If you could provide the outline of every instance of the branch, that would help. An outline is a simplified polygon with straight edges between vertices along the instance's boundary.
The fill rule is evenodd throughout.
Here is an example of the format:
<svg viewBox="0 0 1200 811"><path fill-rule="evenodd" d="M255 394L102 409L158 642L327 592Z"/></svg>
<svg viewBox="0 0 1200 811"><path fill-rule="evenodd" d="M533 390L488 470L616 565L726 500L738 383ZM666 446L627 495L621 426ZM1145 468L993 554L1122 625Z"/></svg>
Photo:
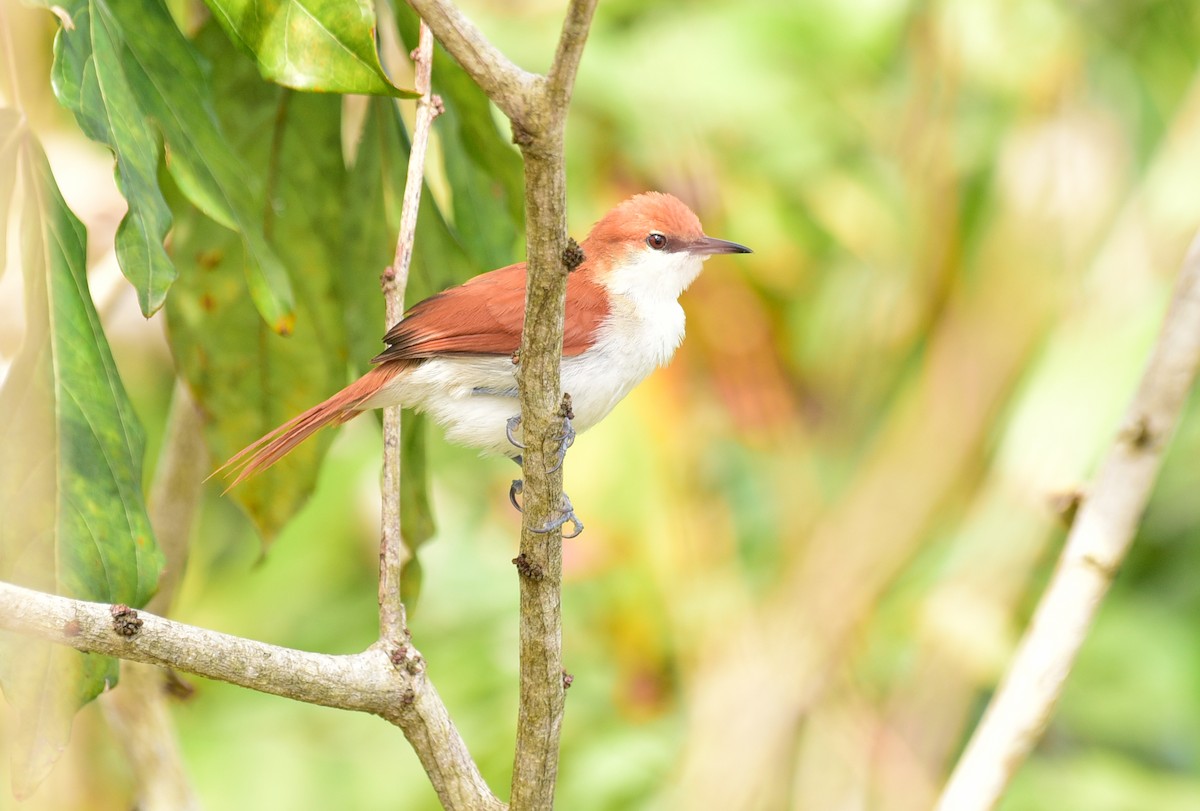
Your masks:
<svg viewBox="0 0 1200 811"><path fill-rule="evenodd" d="M452 4L446 0L408 0L409 4L429 26L441 44L511 121L524 120L532 92L540 77L519 68L485 38L481 31Z"/></svg>
<svg viewBox="0 0 1200 811"><path fill-rule="evenodd" d="M424 178L424 166L432 120L441 112L440 100L430 94L433 40L429 27L421 20L417 47L412 54L416 69L415 89L420 93L410 151L395 255L392 265L383 273L382 286L385 298L385 330L403 319L405 293L408 280ZM398 406L383 409L384 458L381 488L382 504L379 592L381 639L399 642L406 638L406 614L401 595L401 575L406 553L401 524L400 485L402 445L401 422L402 409Z"/></svg>
<svg viewBox="0 0 1200 811"><path fill-rule="evenodd" d="M1068 537L1063 555L1005 678L951 776L937 807L942 811L979 811L994 808L1018 768L1044 732L1077 654L1091 626L1097 610L1131 544L1170 439L1176 429L1200 365L1200 235L1189 251L1159 338L1125 418L1124 425L1099 472L1093 492L1084 503Z"/></svg>
<svg viewBox="0 0 1200 811"><path fill-rule="evenodd" d="M547 97L552 108L565 112L569 104L575 79L594 13L599 0L575 0L569 7L554 59L548 77Z"/></svg>
<svg viewBox="0 0 1200 811"><path fill-rule="evenodd" d="M0 581L0 629L47 640L83 651L162 666L312 704L378 715L401 728L419 757L446 809L504 809L504 805L490 793L424 670L424 661L414 649L403 646L390 650L378 643L362 653L338 656L306 652L249 640L161 618L149 613L42 593Z"/></svg>
<svg viewBox="0 0 1200 811"><path fill-rule="evenodd" d="M563 396L560 377L567 272L566 189L564 154L565 119L575 73L597 0L573 0L569 6L550 81L541 85L524 121L513 120L514 135L525 159L527 286L518 378L523 440L524 508L518 570L520 574L520 689L518 726L511 795L513 810L553 808L565 690L561 645L561 597L562 531L537 532L563 509L562 467L555 464L563 426L558 414Z"/></svg>

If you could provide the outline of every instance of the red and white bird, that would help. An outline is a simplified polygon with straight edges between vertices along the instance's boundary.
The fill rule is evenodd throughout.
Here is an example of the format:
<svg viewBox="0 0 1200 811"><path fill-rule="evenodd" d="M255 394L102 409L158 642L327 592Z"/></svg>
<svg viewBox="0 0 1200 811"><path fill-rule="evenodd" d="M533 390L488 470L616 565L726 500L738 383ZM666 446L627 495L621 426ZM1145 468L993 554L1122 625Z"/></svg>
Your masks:
<svg viewBox="0 0 1200 811"><path fill-rule="evenodd" d="M427 414L444 427L448 440L487 452L515 456L517 452L505 429L519 414L514 354L521 344L527 267L523 262L488 272L418 303L383 338L388 348L372 360L377 366L339 392L262 437L230 459L221 471L237 471L233 486L273 464L324 425L344 423L366 409L402 405ZM673 195L652 192L634 196L612 209L593 228L581 246L586 259L567 278L561 386L571 395L576 432L593 426L655 368L668 362L684 338L685 318L677 299L701 272L703 262L713 254L752 252L742 245L706 236L696 215Z"/></svg>

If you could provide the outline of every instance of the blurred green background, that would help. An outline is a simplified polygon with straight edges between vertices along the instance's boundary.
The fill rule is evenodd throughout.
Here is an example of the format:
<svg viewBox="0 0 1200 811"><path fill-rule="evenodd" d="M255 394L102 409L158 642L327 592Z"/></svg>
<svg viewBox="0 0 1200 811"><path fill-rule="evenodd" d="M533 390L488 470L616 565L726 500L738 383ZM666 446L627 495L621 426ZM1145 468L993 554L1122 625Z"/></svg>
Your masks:
<svg viewBox="0 0 1200 811"><path fill-rule="evenodd" d="M753 246L752 257L714 259L684 299L690 333L677 357L575 445L566 463L566 486L588 529L565 548L564 655L575 680L568 694L558 806L564 809L927 809L997 681L1052 567L1065 532L1058 505L1086 482L1119 424L1200 213L1200 5L1182 0L1040 0L602 1L579 74L567 136L572 233L579 238L613 203L647 188L675 192L695 207L710 234ZM1200 808L1200 414L1194 404L1174 444L1137 542L1071 678L1059 712L1002 808L1105 811ZM357 651L374 641L379 448L376 423L365 418L340 430L312 501L264 555L249 521L210 485L174 616L181 620L284 645L335 653ZM410 625L436 684L492 786L506 795L515 729L517 578L512 569L519 524L505 497L512 465L447 445L431 431L431 471L439 535L423 552L424 590ZM197 693L174 709L186 761L206 809L436 809L438 802L400 732L381 721L194 680ZM91 229L94 293L155 459L173 379L159 316L144 322L104 243L123 212L105 152L79 136L46 87L54 18L10 4L9 19L24 30L21 81L69 201ZM26 809L129 809L129 769L95 705L80 713L69 752ZM563 12L558 0L468 1L463 8L522 67L546 69ZM0 287L0 355L11 357L18 340L11 272Z"/></svg>

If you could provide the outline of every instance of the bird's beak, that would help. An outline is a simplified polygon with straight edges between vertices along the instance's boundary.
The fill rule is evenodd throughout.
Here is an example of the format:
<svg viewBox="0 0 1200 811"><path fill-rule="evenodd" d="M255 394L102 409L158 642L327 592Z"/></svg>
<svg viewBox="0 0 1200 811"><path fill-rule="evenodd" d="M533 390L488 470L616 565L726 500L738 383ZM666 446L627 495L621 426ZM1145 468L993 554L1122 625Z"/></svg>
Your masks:
<svg viewBox="0 0 1200 811"><path fill-rule="evenodd" d="M751 249L740 244L715 238L704 236L689 246L688 251L695 255L706 255L739 253L752 253Z"/></svg>

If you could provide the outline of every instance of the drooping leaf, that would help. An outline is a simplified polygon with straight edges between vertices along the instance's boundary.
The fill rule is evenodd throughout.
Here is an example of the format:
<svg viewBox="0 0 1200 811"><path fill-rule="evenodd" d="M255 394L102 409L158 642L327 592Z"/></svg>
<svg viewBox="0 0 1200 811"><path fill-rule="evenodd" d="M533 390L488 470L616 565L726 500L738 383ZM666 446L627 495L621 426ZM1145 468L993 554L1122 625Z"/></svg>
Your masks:
<svg viewBox="0 0 1200 811"><path fill-rule="evenodd" d="M195 46L214 66L211 79L221 124L248 175L247 182L265 195L254 204L269 215L263 225L274 250L296 270L296 328L286 338L271 333L253 313L241 267L245 257L240 239L176 195L169 195L177 221L171 250L183 273L166 307L172 349L181 370L210 420L206 434L215 459L223 460L268 431L335 392L347 382L345 330L333 288L334 278L348 271L341 243L341 204L345 172L340 145L340 100L330 96L299 94L264 81L214 24L197 35ZM332 432L322 432L275 466L231 491L269 541L309 495Z"/></svg>
<svg viewBox="0 0 1200 811"><path fill-rule="evenodd" d="M116 179L130 206L115 235L119 265L136 290L142 313L148 316L159 310L177 273L162 244L170 227L170 214L156 181L160 150L158 132L146 126L141 107L122 65L120 36L110 14L102 13L94 20L86 7L75 16L76 31L70 36L57 36L55 43L54 83L60 102L73 112L87 137L111 147L116 159Z"/></svg>
<svg viewBox="0 0 1200 811"><path fill-rule="evenodd" d="M85 272L86 236L83 227L63 202L44 156L31 136L23 135L20 150L20 252L24 276L26 331L22 346L0 390L0 579L81 599L142 605L154 594L162 562L146 512L141 486L142 432L130 406L89 295ZM18 715L17 745L14 749L14 791L25 797L41 782L65 745L75 710L117 680L116 661L42 643L5 636L0 642L0 683Z"/></svg>
<svg viewBox="0 0 1200 811"><path fill-rule="evenodd" d="M149 129L159 130L166 145L169 171L189 199L211 217L240 234L245 246L244 268L253 302L272 329L284 335L292 328L294 296L287 273L263 233L262 191L229 147L213 107L213 96L201 58L176 26L161 0L70 0L64 4L75 26L59 30L55 45L54 86L61 103L74 112L84 132L115 149L121 190L130 202L130 214L123 223L117 246L123 270L138 289L144 312L148 314L160 305L174 276L163 268L158 252L169 220L162 208L162 195L149 169L158 163L157 137Z"/></svg>
<svg viewBox="0 0 1200 811"><path fill-rule="evenodd" d="M294 89L322 92L413 97L415 92L398 88L390 81L379 60L375 35L376 20L372 4L359 0L207 0L208 5L227 34L253 55L263 78Z"/></svg>

